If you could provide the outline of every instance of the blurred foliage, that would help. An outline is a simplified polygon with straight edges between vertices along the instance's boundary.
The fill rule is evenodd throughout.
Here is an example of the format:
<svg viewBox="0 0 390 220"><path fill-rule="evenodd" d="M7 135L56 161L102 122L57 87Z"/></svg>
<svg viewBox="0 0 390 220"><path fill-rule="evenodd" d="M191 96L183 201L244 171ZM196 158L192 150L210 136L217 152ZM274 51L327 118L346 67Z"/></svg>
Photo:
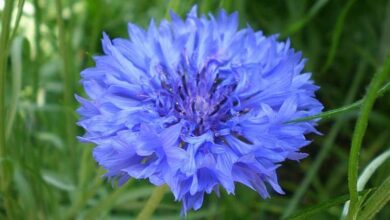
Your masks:
<svg viewBox="0 0 390 220"><path fill-rule="evenodd" d="M92 55L101 54L100 39L103 31L114 37L127 37L127 21L146 27L152 17L157 21L165 18L169 19L169 7L183 17L193 4L197 4L201 13L213 13L224 7L229 12L238 11L242 28L247 24L257 30L262 30L266 35L279 34L281 40L290 39L294 48L302 52L304 57L308 58L306 70L313 73L313 78L321 88L317 95L329 111L363 97L366 88L374 73L390 53L390 0L350 0L346 1L332 0L236 0L201 0L197 1L153 0L146 1L92 0L79 1L71 0L28 0L14 2L11 24L11 30L15 30L19 11L21 16L19 26L9 41L10 52L7 61L8 67L5 73L5 93L6 115L1 116L6 128L6 140L7 158L1 158L0 165L9 167L12 177L8 195L2 194L0 198L0 219L7 219L5 197L13 208L13 219L132 219L140 211L153 190L152 185L146 181L133 180L121 187L113 186L101 178L104 171L98 168L91 155L93 146L80 143L74 137L84 132L76 126L77 116L75 111L78 105L72 94L84 94L78 81L80 70L93 65ZM264 200L253 191L239 185L234 196L223 192L219 199L216 195L207 196L201 210L190 212L186 219L279 219L308 206L321 203L348 194L347 174L348 156L351 138L358 111L353 111L321 122L319 128L324 136L311 136L313 143L304 149L311 156L298 163L289 160L279 170L280 183L287 194L283 196L274 194L272 198ZM377 155L390 148L390 100L386 95L378 99L369 119L369 124L360 155L360 164L362 169ZM172 195L167 193L152 219L180 219L180 203L175 202ZM379 187L389 175L390 164L388 159L368 182L367 188ZM320 212L311 219L340 219L342 205L338 204ZM390 219L390 209L385 208L377 215L377 219ZM4 0L0 0L0 16L4 16Z"/></svg>

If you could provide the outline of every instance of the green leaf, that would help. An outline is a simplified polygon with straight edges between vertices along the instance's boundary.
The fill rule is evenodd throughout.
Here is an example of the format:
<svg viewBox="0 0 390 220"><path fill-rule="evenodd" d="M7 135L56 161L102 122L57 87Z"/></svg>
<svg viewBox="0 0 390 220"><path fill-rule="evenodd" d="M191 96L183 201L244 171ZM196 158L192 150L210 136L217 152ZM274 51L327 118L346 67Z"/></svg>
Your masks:
<svg viewBox="0 0 390 220"><path fill-rule="evenodd" d="M339 205L345 202L349 199L349 195L344 195L334 199L315 205L309 207L304 209L301 211L286 218L284 219L287 220L294 220L305 219L311 216L327 209L334 206Z"/></svg>
<svg viewBox="0 0 390 220"><path fill-rule="evenodd" d="M361 99L349 105L344 106L339 108L330 110L319 114L307 117L297 119L287 122L288 123L294 123L308 121L319 118L324 119L336 116L336 115L354 110L361 106L362 102L363 104L363 99ZM379 89L377 93L376 92L377 97L382 95L386 93L389 90L390 86L390 82L387 82L386 84Z"/></svg>
<svg viewBox="0 0 390 220"><path fill-rule="evenodd" d="M378 156L373 160L370 163L364 170L362 174L360 176L358 180L357 187L358 191L362 191L364 188L366 184L376 170L390 157L390 150L388 150ZM344 217L348 214L347 213L349 206L349 200L344 206L342 217Z"/></svg>
<svg viewBox="0 0 390 220"><path fill-rule="evenodd" d="M19 201L20 205L21 209L22 208L21 212L32 215L36 210L37 209L37 205L34 199L34 195L31 189L31 182L27 180L27 179L24 175L21 168L19 167L18 166L16 170L15 168L14 181L15 185L19 190L20 194L24 195L23 196L23 200Z"/></svg>
<svg viewBox="0 0 390 220"><path fill-rule="evenodd" d="M144 207L139 213L137 216L137 220L146 220L151 218L152 217L155 210L161 201L164 196L165 192L167 191L169 187L166 185L162 185L160 186L159 186L154 189L152 194L147 201Z"/></svg>
<svg viewBox="0 0 390 220"><path fill-rule="evenodd" d="M122 186L114 191L113 191L104 198L101 198L99 202L91 209L85 214L85 219L97 219L102 216L106 215L116 203L118 199L122 194L128 190L129 184L130 186L132 182L131 180L127 182Z"/></svg>
<svg viewBox="0 0 390 220"><path fill-rule="evenodd" d="M22 76L23 68L22 70L23 62L22 53L24 48L23 47L24 39L22 36L18 36L13 42L11 48L11 54L12 78L12 94L11 103L9 109L10 109L7 115L6 120L7 120L6 125L6 140L8 140L10 136L14 123L18 105L20 93L22 85Z"/></svg>
<svg viewBox="0 0 390 220"><path fill-rule="evenodd" d="M364 208L360 212L358 219L366 220L374 218L377 213L390 201L390 175L373 194L369 197L365 203L366 204Z"/></svg>
<svg viewBox="0 0 390 220"><path fill-rule="evenodd" d="M331 150L334 145L336 139L343 126L347 121L345 117L337 117L332 127L328 133L326 138L318 154L311 165L309 169L308 169L304 178L301 182L299 187L295 190L293 195L285 209L282 217L286 217L290 215L294 211L298 204L300 200L309 187L311 183L314 178L318 173L318 171L329 154ZM344 103L347 105L351 103L355 97L364 75L366 68L366 63L362 62L359 66L357 73L346 96Z"/></svg>
<svg viewBox="0 0 390 220"><path fill-rule="evenodd" d="M42 171L41 175L42 175L43 180L47 183L59 189L67 191L71 191L75 190L76 187L75 186L71 181L64 178L64 177L57 174L51 171Z"/></svg>
<svg viewBox="0 0 390 220"><path fill-rule="evenodd" d="M362 104L359 117L355 125L355 128L353 133L351 147L349 156L348 167L348 187L350 195L350 205L348 213L348 219L355 219L359 211L359 207L358 204L359 202L357 185L358 175L359 155L363 139L367 128L369 116L382 85L386 80L390 72L390 55L382 67L376 72L370 84Z"/></svg>
<svg viewBox="0 0 390 220"><path fill-rule="evenodd" d="M329 1L330 0L318 0L320 1L316 1L315 3L305 16L299 20L291 24L287 29L282 35L282 39L283 38L287 37L297 32L302 29L305 25L317 15L320 11Z"/></svg>
<svg viewBox="0 0 390 220"><path fill-rule="evenodd" d="M376 170L390 157L390 150L385 151L385 152L378 156L366 167L361 175L358 180L357 187L359 191L363 190L366 184Z"/></svg>
<svg viewBox="0 0 390 220"><path fill-rule="evenodd" d="M284 220L293 220L308 219L308 217L312 216L322 211L324 211L331 207L342 204L348 200L349 199L349 195L344 195L327 201L323 202L319 204L308 207L302 210L295 214L289 216ZM358 194L363 196L370 192L373 189L369 189L361 192Z"/></svg>
<svg viewBox="0 0 390 220"><path fill-rule="evenodd" d="M13 26L13 29L11 34L10 37L11 40L15 37L17 30L19 26L23 11L23 7L25 2L25 0L19 0L18 5L16 17L15 22Z"/></svg>
<svg viewBox="0 0 390 220"><path fill-rule="evenodd" d="M145 198L149 197L152 193L155 187L153 186L146 186L144 187L138 187L133 189L126 192L121 195L120 196L117 201L117 205L123 204L133 200L142 199L140 198Z"/></svg>
<svg viewBox="0 0 390 220"><path fill-rule="evenodd" d="M37 132L36 134L36 138L41 141L44 142L50 143L53 146L58 149L64 149L64 144L62 139L57 135L53 133L47 132Z"/></svg>
<svg viewBox="0 0 390 220"><path fill-rule="evenodd" d="M358 108L362 103L363 100L359 100L349 105L345 106L335 109L330 110L319 114L307 117L296 119L289 122L287 123L294 123L308 121L319 118L324 119L332 117L342 113L348 112Z"/></svg>
<svg viewBox="0 0 390 220"><path fill-rule="evenodd" d="M349 0L343 8L337 20L337 22L334 30L332 36L332 43L328 53L327 59L322 72L326 72L326 71L332 64L336 54L339 44L342 32L344 29L344 24L347 16L350 10L356 1L357 0Z"/></svg>

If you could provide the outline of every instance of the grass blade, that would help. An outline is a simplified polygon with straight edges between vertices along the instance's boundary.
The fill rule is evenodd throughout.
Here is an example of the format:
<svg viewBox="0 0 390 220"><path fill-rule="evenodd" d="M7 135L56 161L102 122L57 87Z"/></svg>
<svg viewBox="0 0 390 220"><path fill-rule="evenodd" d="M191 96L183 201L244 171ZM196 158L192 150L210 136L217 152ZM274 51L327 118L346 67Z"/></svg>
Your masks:
<svg viewBox="0 0 390 220"><path fill-rule="evenodd" d="M306 219L311 216L321 211L323 211L329 208L334 206L339 205L347 201L349 197L348 195L344 195L344 196L339 197L323 203L309 207L303 210L298 213L284 219L289 220L293 220Z"/></svg>
<svg viewBox="0 0 390 220"><path fill-rule="evenodd" d="M128 190L129 185L131 185L132 181L128 181L127 183L114 191L110 194L104 198L90 210L89 210L87 214L86 212L85 219L96 219L100 216L104 215L108 212L109 212L111 208L115 205L116 200L127 190Z"/></svg>
<svg viewBox="0 0 390 220"><path fill-rule="evenodd" d="M322 203L315 205L309 207L302 210L301 211L286 218L283 219L288 220L293 220L310 219L309 217L322 211L326 210L331 207L338 205L339 205L345 202L349 199L349 195L344 195L339 197L338 197ZM367 191L361 192L362 195L368 193L369 191L370 190L365 190Z"/></svg>
<svg viewBox="0 0 390 220"><path fill-rule="evenodd" d="M387 151L378 156L366 167L361 175L358 180L357 187L358 191L362 191L364 188L366 184L376 170L390 157L390 150L387 150ZM347 213L349 206L349 200L344 206L343 210L342 217L344 217L348 214Z"/></svg>
<svg viewBox="0 0 390 220"><path fill-rule="evenodd" d="M72 46L69 41L68 37L68 33L65 27L64 21L62 15L63 10L61 0L56 0L56 4L58 31L58 38L63 67L64 91L64 107L69 107L71 108L74 103L73 94L74 94L73 85L73 80L72 63L70 58L71 50L70 52ZM76 151L75 146L76 140L75 117L71 114L67 112L65 115L66 117L66 135L70 158L76 158ZM73 165L72 170L76 170L76 165L74 161ZM73 175L76 176L76 174Z"/></svg>
<svg viewBox="0 0 390 220"><path fill-rule="evenodd" d="M5 107L5 76L7 69L7 60L9 52L10 26L13 8L14 2L13 0L5 1L4 10L2 14L1 26L2 28L0 38L0 116L4 116L6 112ZM8 219L14 219L14 214L12 196L9 189L10 187L11 176L11 172L4 163L0 163L0 188L3 195L4 203ZM5 137L5 120L0 120L0 160L2 161L8 159L7 149Z"/></svg>
<svg viewBox="0 0 390 220"><path fill-rule="evenodd" d="M358 219L367 220L374 218L377 213L390 201L390 175L382 184L372 195L372 196L368 198L365 204L367 204L363 210L361 212L358 217Z"/></svg>
<svg viewBox="0 0 390 220"><path fill-rule="evenodd" d="M328 54L327 59L322 72L326 72L327 69L332 65L337 49L339 45L340 39L344 24L346 18L349 12L356 0L349 0L343 8L341 13L337 21L334 32L333 31L331 47Z"/></svg>
<svg viewBox="0 0 390 220"><path fill-rule="evenodd" d="M319 12L329 1L330 0L318 0L320 1L316 1L315 3L306 15L306 16L289 26L285 32L283 33L281 38L284 38L292 35L302 29L312 18L316 16Z"/></svg>
<svg viewBox="0 0 390 220"><path fill-rule="evenodd" d="M23 41L23 37L19 37L14 40L14 41L12 45L11 54L11 63L13 72L12 77L12 93L11 104L9 108L8 117L7 115L6 132L6 140L8 140L10 136L14 122L16 114L19 98L22 85L22 67L23 67L22 63L23 57L22 59Z"/></svg>
<svg viewBox="0 0 390 220"><path fill-rule="evenodd" d="M26 0L19 0L18 5L17 13L16 15L16 19L12 33L10 39L12 40L16 36L16 32L20 23L20 20L23 12L23 8L25 1Z"/></svg>
<svg viewBox="0 0 390 220"><path fill-rule="evenodd" d="M357 178L358 174L359 154L362 142L367 126L368 122L368 118L378 94L378 91L380 91L380 87L386 79L389 74L390 70L390 57L388 57L384 65L374 76L371 82L365 98L364 98L360 112L360 116L357 121L355 127L353 134L348 166L348 183L350 195L350 205L348 215L348 219L356 219L357 214L359 210L358 203Z"/></svg>

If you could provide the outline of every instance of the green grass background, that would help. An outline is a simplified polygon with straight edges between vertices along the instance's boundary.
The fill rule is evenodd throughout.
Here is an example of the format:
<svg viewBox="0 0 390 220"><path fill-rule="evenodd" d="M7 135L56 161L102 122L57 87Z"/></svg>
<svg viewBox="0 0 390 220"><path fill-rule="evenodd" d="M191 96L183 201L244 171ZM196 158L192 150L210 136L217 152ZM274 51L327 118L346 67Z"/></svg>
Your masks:
<svg viewBox="0 0 390 220"><path fill-rule="evenodd" d="M94 65L91 57L102 52L100 41L103 30L113 37L127 37L127 21L146 27L152 17L159 21L168 17L168 7L184 16L193 4L197 4L201 13L214 13L223 8L230 12L239 11L241 28L249 25L267 35L279 33L281 41L290 38L295 49L303 51L304 57L308 58L306 70L312 72L314 80L321 88L317 93L326 110L335 109L363 98L374 75L383 65L389 66L390 36L390 0L224 0L183 1L177 0L122 1L118 0L14 0L0 0L1 31L0 56L2 75L0 79L2 102L0 138L1 151L0 166L1 170L0 219L135 219L154 189L148 181L134 180L119 188L100 178L105 171L99 168L91 156L93 146L77 142L75 136L83 134L83 130L75 125L77 119L75 93L84 94L78 79L81 69ZM359 116L359 107L321 120L318 127L323 136L308 136L314 142L303 150L311 155L300 162L288 161L278 171L280 183L286 192L284 196L273 194L272 198L264 200L255 192L238 185L235 195L207 196L201 210L188 213L187 219L280 219L305 208L320 204L316 213L306 219L340 219L343 203L348 198L348 163L355 122ZM359 174L378 155L390 149L390 103L389 94L377 98L373 110L369 112L368 125L359 156ZM152 219L180 219L180 203L175 202L171 193L166 193ZM385 184L389 185L390 163L387 159L369 180L365 188L374 190ZM388 204L376 215L375 219L390 219L390 208ZM5 2L14 3L7 10ZM358 210L364 209L368 204L362 204ZM12 11L8 22L7 13ZM389 82L389 73L384 82Z"/></svg>

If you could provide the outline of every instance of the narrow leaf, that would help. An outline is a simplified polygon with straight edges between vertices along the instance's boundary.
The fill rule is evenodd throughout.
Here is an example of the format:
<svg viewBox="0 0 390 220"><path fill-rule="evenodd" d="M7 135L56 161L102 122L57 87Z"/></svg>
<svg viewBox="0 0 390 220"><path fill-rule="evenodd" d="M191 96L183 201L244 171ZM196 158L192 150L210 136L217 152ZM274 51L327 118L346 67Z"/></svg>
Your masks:
<svg viewBox="0 0 390 220"><path fill-rule="evenodd" d="M367 220L374 218L377 213L389 202L390 198L390 175L381 185L372 195L372 196L367 199L366 205L362 211L360 213L358 219Z"/></svg>
<svg viewBox="0 0 390 220"><path fill-rule="evenodd" d="M349 199L349 195L345 195L323 202L319 204L308 207L297 213L289 216L284 220L292 220L309 219L309 217L314 215L322 211L324 211L331 207L333 207L337 205L339 205L345 202ZM373 189L369 189L363 191L358 194L360 195L364 195L370 192Z"/></svg>

